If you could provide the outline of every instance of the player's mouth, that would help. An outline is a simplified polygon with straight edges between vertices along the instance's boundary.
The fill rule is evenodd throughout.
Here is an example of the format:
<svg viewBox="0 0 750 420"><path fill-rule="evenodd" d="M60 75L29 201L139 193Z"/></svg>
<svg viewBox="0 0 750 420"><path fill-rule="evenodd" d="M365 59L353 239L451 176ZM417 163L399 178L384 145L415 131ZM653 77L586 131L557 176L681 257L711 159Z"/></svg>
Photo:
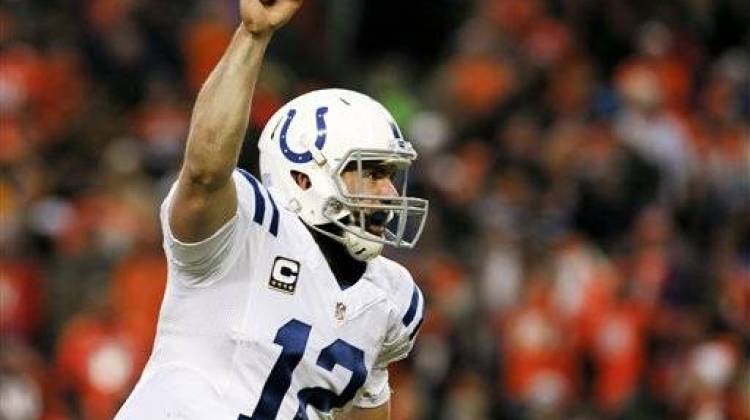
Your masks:
<svg viewBox="0 0 750 420"><path fill-rule="evenodd" d="M366 230L370 233L377 236L382 237L385 232L385 226L388 220L388 213L383 211L377 211L367 216L366 225Z"/></svg>
<svg viewBox="0 0 750 420"><path fill-rule="evenodd" d="M381 225L368 225L366 228L367 231L372 234L378 236L382 237L385 231L385 227Z"/></svg>

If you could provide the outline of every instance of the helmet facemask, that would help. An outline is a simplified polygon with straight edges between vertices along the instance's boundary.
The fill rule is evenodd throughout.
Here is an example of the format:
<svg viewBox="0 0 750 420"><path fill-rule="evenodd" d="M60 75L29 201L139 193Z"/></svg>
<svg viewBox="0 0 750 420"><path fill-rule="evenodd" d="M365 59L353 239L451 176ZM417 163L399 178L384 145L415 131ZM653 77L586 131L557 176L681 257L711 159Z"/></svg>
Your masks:
<svg viewBox="0 0 750 420"><path fill-rule="evenodd" d="M407 196L408 170L416 155L414 151L393 151L353 149L341 160L333 171L337 197L331 197L325 205L323 211L324 218L342 230L342 235L336 239L344 244L355 259L368 260L379 254L384 244L399 248L413 248L422 232L428 211L428 204L427 200ZM388 177L393 187L390 194L380 195L365 183ZM355 180L347 185L343 175L349 171L353 171L351 177Z"/></svg>

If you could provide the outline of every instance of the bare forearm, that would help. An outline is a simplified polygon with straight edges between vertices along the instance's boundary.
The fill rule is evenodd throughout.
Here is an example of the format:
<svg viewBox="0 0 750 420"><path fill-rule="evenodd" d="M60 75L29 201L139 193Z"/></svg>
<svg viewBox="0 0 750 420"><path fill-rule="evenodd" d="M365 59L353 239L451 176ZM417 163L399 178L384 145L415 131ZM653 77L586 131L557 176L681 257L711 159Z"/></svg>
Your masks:
<svg viewBox="0 0 750 420"><path fill-rule="evenodd" d="M241 27L236 30L233 38L224 55L203 86L196 100L193 112L181 177L183 181L210 189L220 187L226 183L237 162L242 142L246 133L251 100L260 69L264 53L270 39L270 34L266 36L253 36Z"/></svg>
<svg viewBox="0 0 750 420"><path fill-rule="evenodd" d="M246 132L251 101L265 51L273 32L287 22L299 7L301 0L240 0L240 12L243 23L236 31L223 56L200 91L194 109L183 164L176 191L170 207L169 224L176 239L186 242L197 242L209 237L236 214L237 204L237 194L231 175L237 163L240 149Z"/></svg>

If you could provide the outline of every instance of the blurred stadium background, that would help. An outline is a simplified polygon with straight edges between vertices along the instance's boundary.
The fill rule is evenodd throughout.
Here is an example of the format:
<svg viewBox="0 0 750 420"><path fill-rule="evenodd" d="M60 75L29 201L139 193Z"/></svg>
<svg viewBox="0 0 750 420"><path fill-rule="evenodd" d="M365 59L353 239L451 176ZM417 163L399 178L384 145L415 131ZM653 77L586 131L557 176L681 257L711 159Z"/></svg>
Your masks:
<svg viewBox="0 0 750 420"><path fill-rule="evenodd" d="M746 0L411 0L307 1L300 15L274 39L257 92L241 166L257 169L255 140L266 119L287 99L317 87L348 87L370 93L389 107L422 154L413 175L415 191L433 200L430 221L417 252L391 255L411 267L428 298L428 316L412 357L394 369L393 419L750 419L750 3ZM156 209L178 169L193 98L237 25L236 0L6 0L0 3L0 382L0 419L89 420L109 419L133 384L149 353L165 278Z"/></svg>

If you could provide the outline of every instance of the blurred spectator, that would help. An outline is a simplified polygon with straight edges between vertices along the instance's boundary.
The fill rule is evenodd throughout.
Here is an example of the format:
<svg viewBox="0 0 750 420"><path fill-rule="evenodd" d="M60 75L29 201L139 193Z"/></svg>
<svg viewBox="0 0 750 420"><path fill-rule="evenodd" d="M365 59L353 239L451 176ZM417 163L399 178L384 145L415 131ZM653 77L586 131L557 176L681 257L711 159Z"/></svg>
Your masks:
<svg viewBox="0 0 750 420"><path fill-rule="evenodd" d="M674 115L670 114L666 107L663 87L654 72L646 67L638 67L629 71L621 77L620 88L625 104L624 110L616 123L616 131L621 140L659 169L664 178L660 194L663 199L680 202L684 198L689 177L693 168L692 155L686 132Z"/></svg>
<svg viewBox="0 0 750 420"><path fill-rule="evenodd" d="M497 396L508 398L527 409L534 415L564 411L575 399L579 379L576 373L575 337L564 334L566 321L556 316L551 297L550 282L543 272L538 270L527 279L529 283L520 307L504 319L498 336L502 342L504 379L506 395Z"/></svg>
<svg viewBox="0 0 750 420"><path fill-rule="evenodd" d="M115 269L109 300L117 317L124 326L133 336L138 343L138 348L143 350L143 354L137 356L141 360L147 360L156 331L154 320L158 318L158 314L165 287L165 281L167 273L166 264L160 253L148 250L141 250L123 259Z"/></svg>
<svg viewBox="0 0 750 420"><path fill-rule="evenodd" d="M144 353L139 341L114 315L110 309L100 307L71 319L63 329L57 346L56 371L64 391L68 393L77 416L85 420L101 420L112 418L121 405L145 364Z"/></svg>
<svg viewBox="0 0 750 420"><path fill-rule="evenodd" d="M60 396L58 385L53 375L50 375L41 355L25 345L19 344L12 344L5 342L0 353L0 418L11 420L30 420L34 419L49 420L67 420L71 419L69 411Z"/></svg>
<svg viewBox="0 0 750 420"><path fill-rule="evenodd" d="M33 264L26 262L7 260L0 260L0 337L5 342L17 341L28 345L34 343L42 323L43 315L42 284L38 268Z"/></svg>
<svg viewBox="0 0 750 420"><path fill-rule="evenodd" d="M211 71L222 55L232 36L232 29L227 27L217 15L221 9L218 2L213 8L209 6L198 14L199 19L188 26L183 37L183 51L186 58L186 77L191 93L197 93Z"/></svg>

